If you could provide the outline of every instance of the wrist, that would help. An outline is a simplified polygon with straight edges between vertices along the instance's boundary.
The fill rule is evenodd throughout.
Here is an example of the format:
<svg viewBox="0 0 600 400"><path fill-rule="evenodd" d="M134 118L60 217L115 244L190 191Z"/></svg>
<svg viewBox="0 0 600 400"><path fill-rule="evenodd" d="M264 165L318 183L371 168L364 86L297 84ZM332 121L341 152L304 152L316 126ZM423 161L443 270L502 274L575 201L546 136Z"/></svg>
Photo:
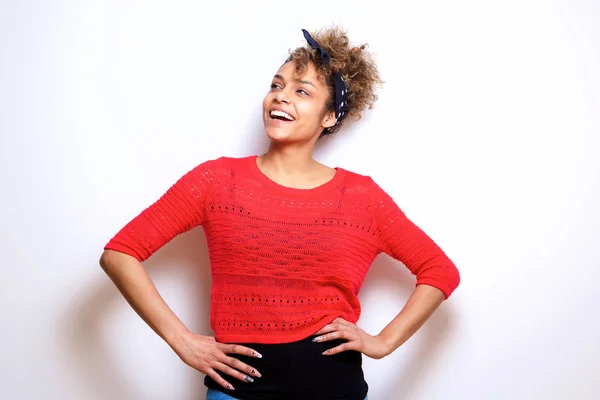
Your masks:
<svg viewBox="0 0 600 400"><path fill-rule="evenodd" d="M168 345L176 352L178 353L182 347L184 347L187 340L192 334L190 330L183 326L182 328L174 330L171 332L165 334L163 338Z"/></svg>
<svg viewBox="0 0 600 400"><path fill-rule="evenodd" d="M395 340L384 332L383 330L377 337L381 340L385 349L386 356L392 353L398 347Z"/></svg>

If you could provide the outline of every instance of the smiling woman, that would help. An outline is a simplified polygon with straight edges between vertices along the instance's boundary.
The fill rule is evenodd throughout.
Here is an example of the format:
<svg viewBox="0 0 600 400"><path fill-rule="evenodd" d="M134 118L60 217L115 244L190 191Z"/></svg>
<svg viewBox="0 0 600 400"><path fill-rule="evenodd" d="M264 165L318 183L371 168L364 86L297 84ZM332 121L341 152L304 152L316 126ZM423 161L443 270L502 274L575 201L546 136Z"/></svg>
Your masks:
<svg viewBox="0 0 600 400"><path fill-rule="evenodd" d="M378 359L390 354L417 331L444 299L448 298L459 284L459 271L437 244L403 213L398 204L370 177L338 167L330 168L311 158L318 138L338 131L348 119L358 119L365 108L372 107L377 98L375 87L381 82L375 65L363 46L351 46L345 32L340 27L319 31L313 36L304 30L307 46L295 49L274 76L263 102L264 131L271 140L266 154L238 158L226 157L204 161L180 178L163 196L133 219L106 244L100 263L139 315L171 346L185 363L206 374L207 399L275 399L364 400L369 389L362 370L362 355ZM211 324L215 337L200 336L188 330L161 298L140 264L174 237L197 226L204 228L209 250L212 279ZM403 263L416 277L416 287L407 304L378 335L370 335L356 325L362 310L357 296L372 262L382 251Z"/></svg>
<svg viewBox="0 0 600 400"><path fill-rule="evenodd" d="M350 46L346 33L339 27L319 31L315 36L316 40L305 30L304 33L310 46L297 48L291 52L287 60L274 77L269 94L264 98L265 124L267 134L271 139L283 136L293 138L292 133L296 136L304 137L313 133L315 129L321 130L318 138L338 131L346 118L359 119L364 108L372 108L377 99L376 86L383 84L375 65L364 44L358 47ZM272 120L294 122L304 116L300 124L279 124ZM285 127L282 132L275 129Z"/></svg>

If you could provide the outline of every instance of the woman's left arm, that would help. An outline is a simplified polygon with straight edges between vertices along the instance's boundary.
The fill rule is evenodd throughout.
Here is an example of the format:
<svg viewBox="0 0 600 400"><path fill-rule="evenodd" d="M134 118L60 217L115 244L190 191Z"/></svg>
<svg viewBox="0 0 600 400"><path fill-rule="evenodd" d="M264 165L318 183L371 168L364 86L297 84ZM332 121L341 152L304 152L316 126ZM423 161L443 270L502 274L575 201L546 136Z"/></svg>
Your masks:
<svg viewBox="0 0 600 400"><path fill-rule="evenodd" d="M442 291L432 286L423 284L417 286L401 311L381 332L378 336L385 344L386 355L391 353L399 347L411 337L427 320L444 300L445 296Z"/></svg>
<svg viewBox="0 0 600 400"><path fill-rule="evenodd" d="M421 284L416 287L406 304L397 316L376 336L370 335L356 325L341 318L338 318L320 330L315 334L322 335L313 340L317 342L323 342L336 339L343 339L347 342L322 353L326 355L332 355L348 350L355 350L375 359L380 359L392 353L412 336L427 320L444 300L445 296L442 291L432 286Z"/></svg>
<svg viewBox="0 0 600 400"><path fill-rule="evenodd" d="M445 253L427 234L408 218L388 193L371 180L369 204L373 214L373 225L381 251L402 262L417 278L415 289L406 304L396 317L376 336L371 336L351 322L338 318L316 333L319 337L314 341L326 341L336 339L344 339L349 341L329 350L323 354L334 354L347 350L357 350L372 358L381 358L391 353L410 338L425 322L443 301L447 299L460 283L460 275L455 265Z"/></svg>

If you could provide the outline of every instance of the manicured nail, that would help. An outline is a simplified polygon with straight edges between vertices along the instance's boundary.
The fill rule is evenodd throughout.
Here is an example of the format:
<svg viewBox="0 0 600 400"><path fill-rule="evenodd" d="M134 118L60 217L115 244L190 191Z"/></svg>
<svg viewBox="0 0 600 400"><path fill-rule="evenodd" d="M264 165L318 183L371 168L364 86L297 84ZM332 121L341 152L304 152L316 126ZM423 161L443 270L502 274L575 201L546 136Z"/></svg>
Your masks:
<svg viewBox="0 0 600 400"><path fill-rule="evenodd" d="M312 339L313 342L318 342L322 340L322 336L319 336Z"/></svg>
<svg viewBox="0 0 600 400"><path fill-rule="evenodd" d="M227 385L228 389L233 390L235 390L233 386L230 384Z"/></svg>
<svg viewBox="0 0 600 400"><path fill-rule="evenodd" d="M256 376L258 377L262 377L262 376L257 370L253 369L252 369L251 373Z"/></svg>
<svg viewBox="0 0 600 400"><path fill-rule="evenodd" d="M244 378L247 382L253 383L254 381L251 377L246 375Z"/></svg>
<svg viewBox="0 0 600 400"><path fill-rule="evenodd" d="M252 355L257 358L262 358L262 355L259 353L255 351L253 351Z"/></svg>

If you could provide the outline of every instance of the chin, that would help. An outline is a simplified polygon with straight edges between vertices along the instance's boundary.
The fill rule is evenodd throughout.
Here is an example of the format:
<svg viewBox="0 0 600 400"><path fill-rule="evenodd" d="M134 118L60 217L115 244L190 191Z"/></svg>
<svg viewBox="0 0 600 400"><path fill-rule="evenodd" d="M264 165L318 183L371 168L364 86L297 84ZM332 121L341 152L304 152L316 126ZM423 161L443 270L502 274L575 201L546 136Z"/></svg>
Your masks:
<svg viewBox="0 0 600 400"><path fill-rule="evenodd" d="M283 141L288 140L291 136L292 132L286 129L279 128L273 127L267 127L265 130L266 134L271 140L278 141Z"/></svg>

